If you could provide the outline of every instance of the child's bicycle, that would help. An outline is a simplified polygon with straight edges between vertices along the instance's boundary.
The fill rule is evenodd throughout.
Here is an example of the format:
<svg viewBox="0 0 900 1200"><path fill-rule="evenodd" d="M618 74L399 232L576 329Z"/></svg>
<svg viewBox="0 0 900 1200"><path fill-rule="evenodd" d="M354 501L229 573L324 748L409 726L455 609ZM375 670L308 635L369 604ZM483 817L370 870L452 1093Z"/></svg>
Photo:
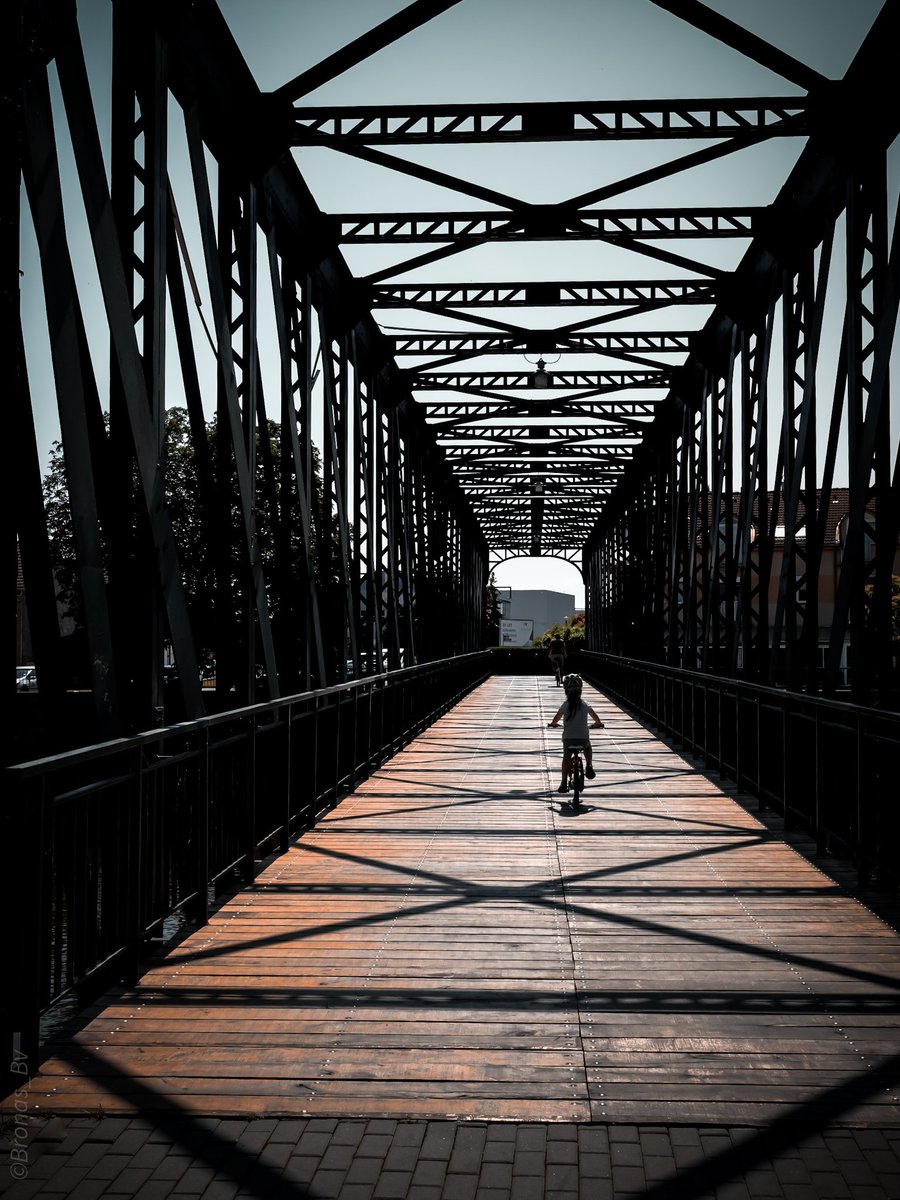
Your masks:
<svg viewBox="0 0 900 1200"><path fill-rule="evenodd" d="M571 807L577 811L580 806L580 798L584 788L585 772L582 752L585 744L579 741L570 741L565 743L565 750L570 756L569 778L572 792Z"/></svg>
<svg viewBox="0 0 900 1200"><path fill-rule="evenodd" d="M572 796L571 805L574 810L578 810L580 806L580 798L584 788L584 763L582 755L583 743L579 742L567 742L567 748L571 756L570 769L570 782L572 790Z"/></svg>

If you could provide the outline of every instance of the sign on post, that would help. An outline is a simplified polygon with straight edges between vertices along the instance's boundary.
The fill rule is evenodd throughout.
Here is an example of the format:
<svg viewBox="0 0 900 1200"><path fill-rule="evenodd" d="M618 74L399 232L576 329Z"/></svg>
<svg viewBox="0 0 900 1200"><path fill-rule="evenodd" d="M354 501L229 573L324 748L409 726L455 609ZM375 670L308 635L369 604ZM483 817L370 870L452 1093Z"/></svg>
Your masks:
<svg viewBox="0 0 900 1200"><path fill-rule="evenodd" d="M507 647L526 646L532 640L534 620L514 619L501 619L500 624L500 648Z"/></svg>

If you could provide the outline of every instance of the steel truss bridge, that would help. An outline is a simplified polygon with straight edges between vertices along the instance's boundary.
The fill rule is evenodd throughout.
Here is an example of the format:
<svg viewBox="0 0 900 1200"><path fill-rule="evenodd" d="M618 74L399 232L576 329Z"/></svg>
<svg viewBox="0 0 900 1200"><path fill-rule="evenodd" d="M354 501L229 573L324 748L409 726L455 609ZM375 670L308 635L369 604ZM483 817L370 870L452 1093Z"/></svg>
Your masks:
<svg viewBox="0 0 900 1200"><path fill-rule="evenodd" d="M593 650L790 690L890 706L897 701L896 557L900 522L900 462L890 414L889 365L895 341L900 253L887 163L898 129L894 51L900 4L887 0L842 77L831 79L695 0L645 0L670 29L674 20L784 81L784 95L473 104L308 104L319 87L338 97L346 73L453 11L456 0L418 0L275 88L259 85L215 0L111 6L111 70L92 76L92 30L71 1L14 0L4 7L4 108L8 145L3 237L14 380L16 532L30 636L47 730L62 729L73 678L91 695L96 740L208 713L212 697L235 708L482 649L490 567L512 556L546 555L578 563L586 581L587 642ZM623 167L553 203L459 171L460 149L529 147L533 158L570 142ZM790 139L797 159L765 203L684 202L691 171L724 169L779 139ZM376 169L410 190L411 204L366 211L366 189L346 188L346 202L323 209L305 167L328 158ZM57 420L71 522L44 493L43 413ZM577 246L584 270L487 271L492 254L569 253ZM68 654L58 606L60 554L68 565L81 639L77 659ZM657 156L636 169L608 155L648 145ZM673 203L636 203L633 197L670 187ZM19 275L20 244L34 247L30 269ZM173 411L183 412L177 455L171 440ZM444 202L421 208L429 188Z"/></svg>

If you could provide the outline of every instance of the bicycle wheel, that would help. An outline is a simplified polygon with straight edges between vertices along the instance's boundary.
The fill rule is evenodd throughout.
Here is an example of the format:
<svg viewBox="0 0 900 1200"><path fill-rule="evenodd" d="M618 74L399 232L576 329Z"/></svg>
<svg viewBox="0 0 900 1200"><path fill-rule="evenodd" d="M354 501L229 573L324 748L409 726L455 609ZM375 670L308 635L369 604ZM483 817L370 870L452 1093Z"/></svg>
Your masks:
<svg viewBox="0 0 900 1200"><path fill-rule="evenodd" d="M572 778L572 787L573 791L572 800L572 806L577 809L580 804L580 797L584 787L584 777L582 760L580 756L576 756L573 763Z"/></svg>

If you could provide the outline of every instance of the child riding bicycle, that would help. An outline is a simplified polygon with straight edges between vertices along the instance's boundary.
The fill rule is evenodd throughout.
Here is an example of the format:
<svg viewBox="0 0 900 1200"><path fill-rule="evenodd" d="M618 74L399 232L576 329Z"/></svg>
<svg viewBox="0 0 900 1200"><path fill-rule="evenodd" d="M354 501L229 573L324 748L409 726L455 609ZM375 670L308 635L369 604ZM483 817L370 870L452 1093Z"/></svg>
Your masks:
<svg viewBox="0 0 900 1200"><path fill-rule="evenodd" d="M558 789L558 793L566 793L568 789L568 781L572 758L570 743L575 742L582 744L585 763L585 778L592 779L596 776L592 764L592 749L589 739L588 717L592 719L591 728L604 728L603 723L594 711L582 698L582 678L578 675L568 675L562 680L567 698L550 723L549 727L557 727L563 720L563 755L561 773L561 783Z"/></svg>
<svg viewBox="0 0 900 1200"><path fill-rule="evenodd" d="M563 672L564 661L567 654L567 650L565 642L559 635L555 635L548 645L548 657L556 678L557 687L561 683Z"/></svg>

